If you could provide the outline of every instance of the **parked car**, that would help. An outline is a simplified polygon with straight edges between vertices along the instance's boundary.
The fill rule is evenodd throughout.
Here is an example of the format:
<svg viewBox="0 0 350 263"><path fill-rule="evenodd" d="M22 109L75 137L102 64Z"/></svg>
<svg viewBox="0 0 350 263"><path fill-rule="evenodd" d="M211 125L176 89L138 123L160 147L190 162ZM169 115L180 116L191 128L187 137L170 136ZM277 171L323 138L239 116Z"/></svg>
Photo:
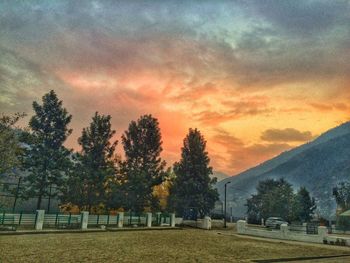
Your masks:
<svg viewBox="0 0 350 263"><path fill-rule="evenodd" d="M265 225L266 227L271 228L279 229L282 224L287 224L288 226L288 222L283 219L280 217L270 217L266 220Z"/></svg>

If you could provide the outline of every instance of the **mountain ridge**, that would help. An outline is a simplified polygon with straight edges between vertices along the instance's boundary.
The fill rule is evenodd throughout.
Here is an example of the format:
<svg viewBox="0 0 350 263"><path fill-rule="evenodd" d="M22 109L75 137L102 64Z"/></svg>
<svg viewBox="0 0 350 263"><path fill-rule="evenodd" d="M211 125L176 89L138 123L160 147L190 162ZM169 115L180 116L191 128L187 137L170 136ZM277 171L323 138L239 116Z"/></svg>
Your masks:
<svg viewBox="0 0 350 263"><path fill-rule="evenodd" d="M244 205L248 197L255 192L255 187L259 181L269 178L283 178L292 183L295 189L301 186L306 186L310 192L316 199L318 206L318 213L325 217L335 213L335 202L331 196L332 188L339 182L349 179L350 171L350 122L346 122L324 133L312 141L282 153L275 157L245 171L237 175L224 179L216 184L222 200L225 183L231 182L228 186L228 206L233 208L235 212L235 216L244 216L246 210ZM316 176L319 173L320 177Z"/></svg>

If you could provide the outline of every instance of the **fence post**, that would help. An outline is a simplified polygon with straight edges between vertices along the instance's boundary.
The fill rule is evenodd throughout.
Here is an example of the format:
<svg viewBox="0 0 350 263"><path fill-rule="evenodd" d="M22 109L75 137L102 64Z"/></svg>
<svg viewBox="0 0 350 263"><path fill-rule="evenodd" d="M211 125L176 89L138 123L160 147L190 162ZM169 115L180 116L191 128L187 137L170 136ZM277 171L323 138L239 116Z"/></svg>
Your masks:
<svg viewBox="0 0 350 263"><path fill-rule="evenodd" d="M152 227L152 213L148 212L146 215L146 223L147 227Z"/></svg>
<svg viewBox="0 0 350 263"><path fill-rule="evenodd" d="M280 232L282 236L282 238L287 239L288 239L289 233L289 229L287 224L281 224L280 227Z"/></svg>
<svg viewBox="0 0 350 263"><path fill-rule="evenodd" d="M71 224L71 211L69 214L68 223L69 228Z"/></svg>
<svg viewBox="0 0 350 263"><path fill-rule="evenodd" d="M57 211L55 221L55 228L57 225L58 221L58 217L59 213Z"/></svg>
<svg viewBox="0 0 350 263"><path fill-rule="evenodd" d="M170 225L171 227L175 227L175 213L170 213Z"/></svg>
<svg viewBox="0 0 350 263"><path fill-rule="evenodd" d="M158 212L156 213L157 225L161 225L161 212Z"/></svg>
<svg viewBox="0 0 350 263"><path fill-rule="evenodd" d="M82 230L86 230L88 225L88 221L89 213L88 211L82 211L81 214L81 228Z"/></svg>
<svg viewBox="0 0 350 263"><path fill-rule="evenodd" d="M45 210L36 210L36 217L35 226L35 230L42 230L43 228L44 219L45 215Z"/></svg>
<svg viewBox="0 0 350 263"><path fill-rule="evenodd" d="M20 213L19 221L19 225L18 223L19 227L21 224L23 212L22 210Z"/></svg>
<svg viewBox="0 0 350 263"><path fill-rule="evenodd" d="M327 227L323 226L318 226L318 235L320 239L321 244L323 241L323 240L327 239L328 233L328 231Z"/></svg>
<svg viewBox="0 0 350 263"><path fill-rule="evenodd" d="M117 226L118 228L122 228L123 227L124 217L124 212L118 212L118 222Z"/></svg>
<svg viewBox="0 0 350 263"><path fill-rule="evenodd" d="M2 220L2 224L4 224L5 214L5 210L3 213Z"/></svg>

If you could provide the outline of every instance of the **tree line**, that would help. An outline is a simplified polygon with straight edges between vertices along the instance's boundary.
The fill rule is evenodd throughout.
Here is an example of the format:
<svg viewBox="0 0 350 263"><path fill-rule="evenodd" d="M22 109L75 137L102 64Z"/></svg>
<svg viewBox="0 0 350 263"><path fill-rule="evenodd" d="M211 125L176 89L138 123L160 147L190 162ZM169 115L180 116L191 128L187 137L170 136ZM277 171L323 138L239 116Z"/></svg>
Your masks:
<svg viewBox="0 0 350 263"><path fill-rule="evenodd" d="M300 187L298 191L295 193L291 184L282 178L277 180L273 179L267 179L259 182L256 189L257 193L248 198L246 203L249 222L256 223L260 223L262 218L265 220L269 217L281 217L289 222L296 221L307 222L311 220L315 209L316 209L315 199L311 197L309 191L304 187Z"/></svg>
<svg viewBox="0 0 350 263"><path fill-rule="evenodd" d="M289 222L296 221L307 222L311 220L317 208L315 198L311 197L309 191L304 187L300 187L297 192L294 192L292 186L289 182L282 178L277 180L273 179L267 179L259 182L256 188L256 194L251 195L246 201L248 221L252 223L260 223L262 218L266 220L269 217L281 217ZM349 210L350 210L350 181L344 181L339 183L332 189L332 193L337 205L336 212L336 225L343 230L350 230L350 222L347 216L341 216L341 214ZM324 218L318 218L324 221Z"/></svg>
<svg viewBox="0 0 350 263"><path fill-rule="evenodd" d="M206 148L206 141L198 129L190 129L184 140L181 150L181 159L171 167L166 167L166 162L161 158L162 148L162 139L158 120L151 115L142 115L136 121L132 121L121 137L121 143L124 153L124 158L116 154L116 148L120 142L114 139L116 132L112 127L110 115L104 115L97 112L92 116L91 123L83 129L78 141L81 150L77 151L66 148L64 144L73 131L69 128L72 118L55 92L52 90L42 97L41 103L33 102L34 115L31 117L27 128L23 129L17 128L16 124L24 115L18 114L11 116L3 115L0 121L0 175L9 177L14 176L20 171L24 187L19 194L22 199L37 198L37 209L42 208L42 199L48 196L57 198L63 206L69 208L76 207L81 210L87 210L91 212L108 211L121 209L136 212L162 210L175 211L181 216L187 207L195 207L201 216L208 214L218 197L217 190L213 188L217 178L211 178L212 169Z"/></svg>

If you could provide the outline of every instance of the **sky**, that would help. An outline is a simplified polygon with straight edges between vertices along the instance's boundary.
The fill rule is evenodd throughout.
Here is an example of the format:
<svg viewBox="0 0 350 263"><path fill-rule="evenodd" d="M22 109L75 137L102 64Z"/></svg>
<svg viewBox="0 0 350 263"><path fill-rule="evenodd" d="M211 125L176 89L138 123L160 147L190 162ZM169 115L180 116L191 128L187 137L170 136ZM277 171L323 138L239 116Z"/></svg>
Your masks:
<svg viewBox="0 0 350 263"><path fill-rule="evenodd" d="M190 128L199 128L207 141L207 150L214 170L228 175L234 175L292 148L307 142L329 129L349 120L350 104L350 0L293 0L179 1L57 1L30 1L0 0L0 112L8 114L22 112L32 115L32 101L39 101L48 90L54 89L73 118L70 126L74 131L66 142L67 146L79 150L77 140L83 128L89 125L94 112L111 115L113 127L117 131L116 140L127 128L129 123L144 114L151 114L159 120L162 134L163 146L162 156L170 166L179 159L183 139ZM117 151L123 151L120 143Z"/></svg>

